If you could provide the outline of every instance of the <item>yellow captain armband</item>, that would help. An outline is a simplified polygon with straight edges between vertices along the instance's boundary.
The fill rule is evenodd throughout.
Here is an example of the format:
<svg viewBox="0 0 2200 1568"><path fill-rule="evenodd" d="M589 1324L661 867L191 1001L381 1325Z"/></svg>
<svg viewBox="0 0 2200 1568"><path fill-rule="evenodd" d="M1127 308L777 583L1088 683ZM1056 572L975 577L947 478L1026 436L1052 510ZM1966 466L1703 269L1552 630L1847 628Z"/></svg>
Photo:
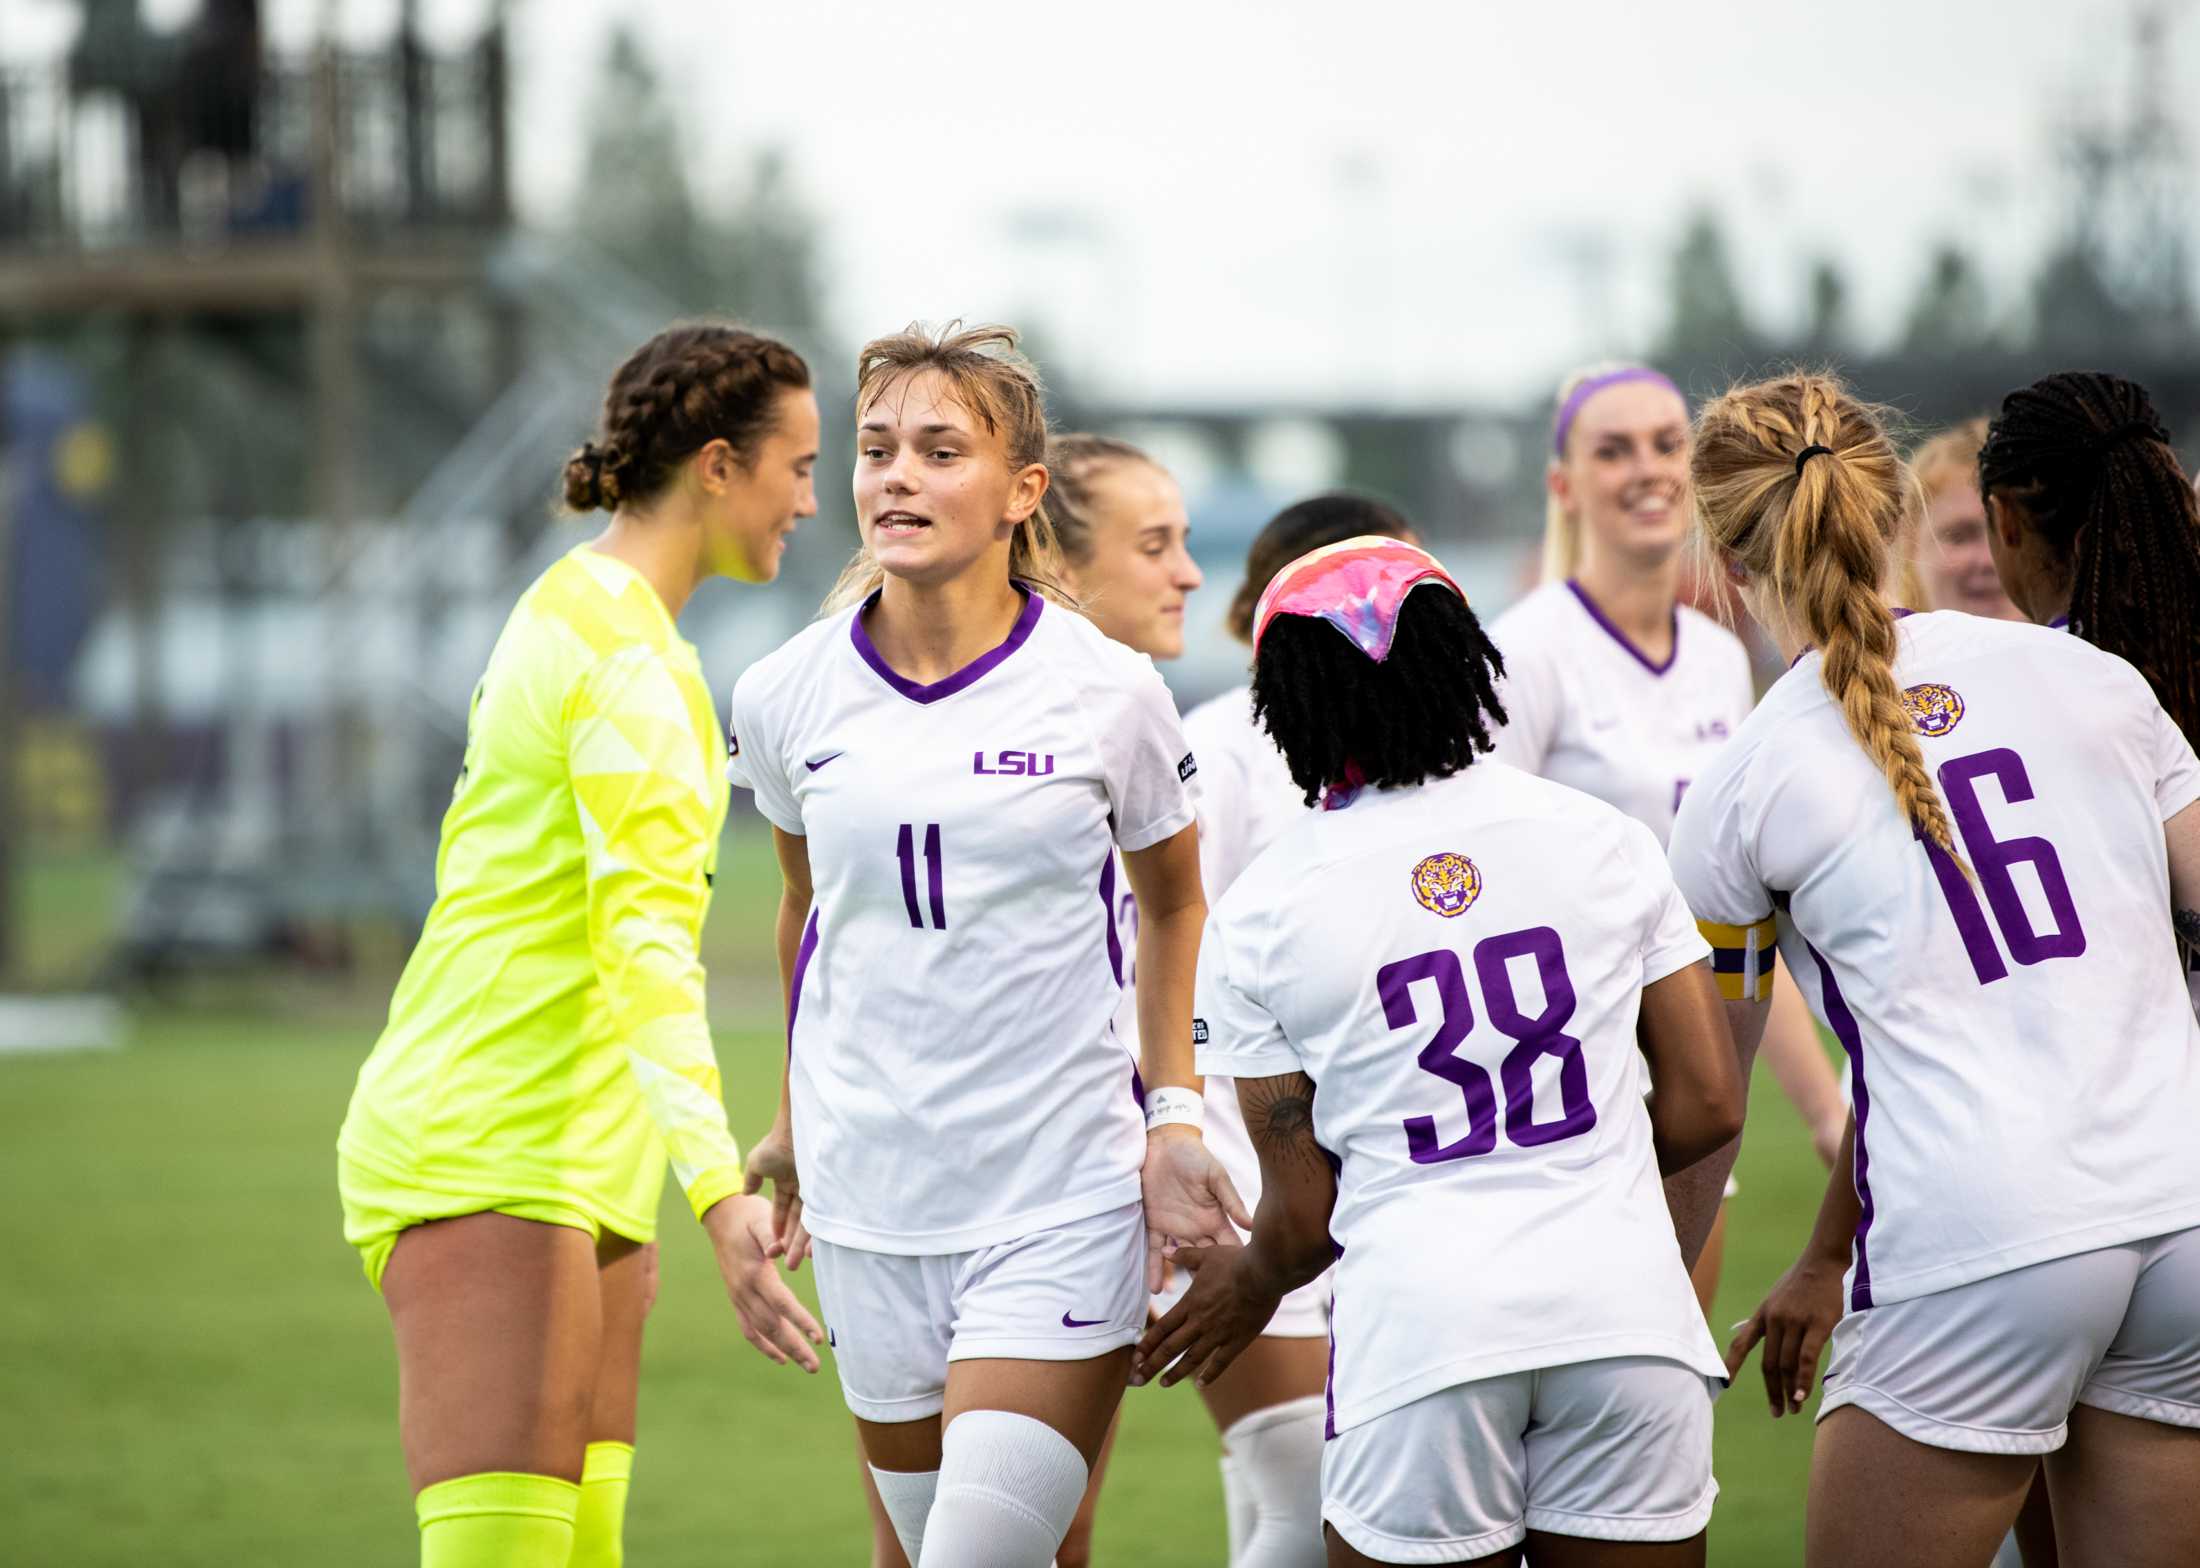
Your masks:
<svg viewBox="0 0 2200 1568"><path fill-rule="evenodd" d="M1770 996L1776 956L1776 918L1769 914L1761 920L1744 926L1698 920L1698 930L1712 948L1712 968L1722 997L1729 1001L1767 1001Z"/></svg>

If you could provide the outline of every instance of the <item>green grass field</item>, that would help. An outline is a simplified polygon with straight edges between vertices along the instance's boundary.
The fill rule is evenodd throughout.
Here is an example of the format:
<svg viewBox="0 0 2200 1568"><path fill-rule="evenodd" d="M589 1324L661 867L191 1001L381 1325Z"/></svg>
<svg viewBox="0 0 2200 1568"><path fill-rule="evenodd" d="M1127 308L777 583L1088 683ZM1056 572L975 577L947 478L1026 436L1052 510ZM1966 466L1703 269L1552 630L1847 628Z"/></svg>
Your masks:
<svg viewBox="0 0 2200 1568"><path fill-rule="evenodd" d="M332 1139L377 1021L368 1008L286 990L281 1008L143 1009L124 1051L0 1059L0 1407L7 1435L0 1470L0 1561L18 1568L311 1562L321 1568L413 1561L416 1538L394 1431L394 1368L384 1313L340 1234ZM649 1328L628 1560L637 1565L863 1563L867 1544L849 1425L829 1370L815 1378L767 1364L741 1340L698 1232L677 1199L664 1213L664 1289ZM1190 1390L1133 1390L1098 1526L1097 1559L1110 1565L1219 1565L1223 1536L1213 1433ZM1717 1470L1724 1490L1711 1528L1712 1562L1755 1567L1798 1562L1809 1426L1766 1417L1754 1366L1719 1406ZM1760 1074L1714 1333L1745 1314L1800 1243L1823 1181L1801 1127ZM754 1138L775 1102L780 1040L755 1000L769 994L755 960L769 929L769 868L752 840L739 844L708 944L725 980L719 1046L737 1133Z"/></svg>

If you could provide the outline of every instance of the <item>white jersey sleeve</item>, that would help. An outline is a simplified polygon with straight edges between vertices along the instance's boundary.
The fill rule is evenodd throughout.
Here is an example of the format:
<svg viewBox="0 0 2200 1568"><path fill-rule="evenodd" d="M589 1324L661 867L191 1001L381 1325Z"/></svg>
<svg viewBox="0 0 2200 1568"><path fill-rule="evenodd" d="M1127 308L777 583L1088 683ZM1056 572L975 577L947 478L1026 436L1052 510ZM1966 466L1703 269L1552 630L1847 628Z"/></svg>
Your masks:
<svg viewBox="0 0 2200 1568"><path fill-rule="evenodd" d="M1649 986L1711 956L1711 952L1676 881L1667 858L1647 829L1636 823L1624 838L1633 873L1654 895L1647 908L1642 954L1642 985Z"/></svg>
<svg viewBox="0 0 2200 1568"><path fill-rule="evenodd" d="M1136 852L1166 840L1193 823L1195 815L1190 785L1198 766L1168 688L1146 657L1125 651L1125 671L1114 681L1089 685L1082 696L1097 732L1097 744L1104 766L1116 842L1125 851Z"/></svg>
<svg viewBox="0 0 2200 1568"><path fill-rule="evenodd" d="M776 827L791 835L800 836L805 832L793 781L784 770L789 760L783 753L771 700L778 691L753 668L736 681L731 700L726 775L731 784L750 791L759 812Z"/></svg>
<svg viewBox="0 0 2200 1568"><path fill-rule="evenodd" d="M2162 820L2166 822L2200 798L2200 759L2196 759L2194 748L2167 712L2157 702L2152 714L2157 763L2156 800Z"/></svg>
<svg viewBox="0 0 2200 1568"><path fill-rule="evenodd" d="M1211 914L1202 940L1194 1031L1198 1072L1232 1078L1258 1078L1304 1071L1304 1063L1275 1018L1247 989L1257 968L1257 957L1245 949L1255 940L1256 924L1249 915L1225 923Z"/></svg>

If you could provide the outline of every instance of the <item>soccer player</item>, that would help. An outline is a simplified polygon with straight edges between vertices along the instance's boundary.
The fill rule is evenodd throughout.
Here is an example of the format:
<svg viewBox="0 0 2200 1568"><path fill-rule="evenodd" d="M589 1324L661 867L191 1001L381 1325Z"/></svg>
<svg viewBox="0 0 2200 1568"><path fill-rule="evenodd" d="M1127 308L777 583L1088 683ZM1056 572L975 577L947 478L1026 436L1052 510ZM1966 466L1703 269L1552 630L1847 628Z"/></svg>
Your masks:
<svg viewBox="0 0 2200 1568"><path fill-rule="evenodd" d="M1688 409L1676 385L1645 365L1610 365L1579 372L1562 386L1553 419L1542 585L1496 619L1489 632L1504 656L1506 722L1494 737L1499 759L1596 796L1643 822L1664 844L1683 794L1750 712L1755 696L1748 654L1735 636L1681 600L1682 551L1688 529ZM1765 1053L1824 1159L1831 1162L1846 1118L1839 1086L1794 986L1780 985ZM1704 1172L1676 1174L1671 1194L1699 1297L1708 1313L1725 1249L1722 1195L1732 1196L1732 1182L1706 1188Z"/></svg>
<svg viewBox="0 0 2200 1568"><path fill-rule="evenodd" d="M643 1320L654 1285L652 1240L667 1157L710 1238L745 1336L771 1359L816 1370L818 1329L769 1264L770 1205L749 1196L721 1100L697 952L725 807L717 717L694 650L675 630L676 613L707 576L769 582L796 521L813 513L819 419L806 365L785 345L722 325L669 329L634 352L610 383L599 434L566 464L565 499L575 511L609 510L605 532L552 565L519 600L474 694L464 763L442 830L435 902L359 1080L338 1144L345 1229L389 1308L398 1351L400 1435L417 1502L423 1568L602 1568L619 1563Z"/></svg>
<svg viewBox="0 0 2200 1568"><path fill-rule="evenodd" d="M773 824L785 883L779 931L790 996L789 1086L781 1117L750 1163L774 1181L790 1262L811 1237L842 1388L903 1550L921 1568L1043 1568L1064 1538L1113 1415L1167 1247L1226 1238L1244 1209L1202 1141L1189 1005L1203 903L1188 782L1195 768L1172 703L1153 667L1062 604L1059 554L1044 510L1046 429L1039 381L1004 327L930 334L914 329L867 344L859 359L855 498L863 545L821 620L743 674L734 691L734 773ZM1136 1063L1113 1037L1121 967L1111 875L1117 848L1142 915L1137 943L1142 1058Z"/></svg>
<svg viewBox="0 0 2200 1568"><path fill-rule="evenodd" d="M2113 374L2068 372L2051 375L2006 398L1979 455L1978 473L1990 499L1990 547L2010 595L2033 621L2066 628L2137 667L2188 742L2200 745L2200 505L2145 389ZM2200 1009L2200 927L2183 930L2190 989Z"/></svg>
<svg viewBox="0 0 2200 1568"><path fill-rule="evenodd" d="M1978 457L1987 435L1987 420L1976 417L1932 436L1912 453L1907 463L1916 487L1895 538L1895 581L1891 590L1894 604L1913 610L1955 610L1995 619L2020 620L2024 618L2004 590L1988 540L1986 511L1978 486Z"/></svg>
<svg viewBox="0 0 2200 1568"><path fill-rule="evenodd" d="M1743 1114L1740 1072L1701 941L1649 830L1606 804L1487 759L1502 663L1457 589L1428 554L1397 540L1364 538L1301 557L1269 584L1255 617L1254 702L1309 805L1218 901L1200 957L1201 1061L1234 1077L1265 1182L1250 1244L1191 1255L1192 1291L1141 1343L1137 1374L1213 1379L1260 1329L1285 1293L1335 1263L1330 1398L1320 1487L1331 1562L1495 1562L1608 1566L1701 1564L1712 1499L1711 1404L1720 1366L1692 1294L1657 1174L1696 1161L1737 1135Z"/></svg>
<svg viewBox="0 0 2200 1568"><path fill-rule="evenodd" d="M1672 841L1675 874L1713 940L1738 1035L1761 1028L1763 1005L1750 995L1773 939L1850 1057L1855 1100L1847 1147L1805 1252L1729 1347L1730 1368L1762 1337L1766 1391L1775 1414L1801 1408L1830 1329L1832 1355L1814 1448L1805 1556L1813 1567L1986 1564L2013 1520L2043 1454L2063 1558L2142 1567L2188 1562L2200 1525L2200 1178L2200 1029L2183 984L2172 921L2200 908L2200 762L2137 670L2080 639L1950 611L1895 617L1877 592L1904 495L1900 460L1876 417L1832 379L1799 374L1729 391L1700 415L1691 467L1703 529L1751 614L1795 662L1684 800Z"/></svg>
<svg viewBox="0 0 2200 1568"><path fill-rule="evenodd" d="M1198 1389L1223 1439L1222 1470L1232 1568L1287 1568L1323 1562L1319 1480L1325 1416L1329 1282L1324 1275L1287 1293L1258 1338L1222 1374ZM1275 743L1255 719L1250 686L1240 685L1196 707L1185 718L1186 733L1202 765L1197 788L1203 886L1216 902L1255 856L1309 808ZM1289 505L1265 526L1249 547L1245 575L1227 611L1226 625L1235 639L1250 648L1254 605L1279 569L1312 550L1364 535L1414 540L1408 520L1377 499L1332 492ZM1258 1204L1260 1169L1230 1077L1207 1076L1207 1138L1248 1204ZM1179 1270L1153 1304L1156 1317L1167 1313L1190 1287L1190 1276Z"/></svg>

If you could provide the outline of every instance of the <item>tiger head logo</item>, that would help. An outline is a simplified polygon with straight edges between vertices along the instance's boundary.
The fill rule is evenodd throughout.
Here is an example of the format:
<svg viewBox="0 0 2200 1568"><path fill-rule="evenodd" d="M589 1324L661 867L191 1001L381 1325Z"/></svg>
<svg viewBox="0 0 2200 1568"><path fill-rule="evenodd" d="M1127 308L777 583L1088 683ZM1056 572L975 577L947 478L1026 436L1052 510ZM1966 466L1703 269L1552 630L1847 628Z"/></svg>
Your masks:
<svg viewBox="0 0 2200 1568"><path fill-rule="evenodd" d="M1962 698L1952 687L1941 683L1925 683L1907 688L1901 694L1901 701L1917 732L1929 738L1940 738L1952 733L1964 716L1966 709Z"/></svg>
<svg viewBox="0 0 2200 1568"><path fill-rule="evenodd" d="M1415 898L1424 908L1444 918L1452 918L1466 912L1482 891L1482 876L1471 860L1457 852L1443 852L1423 858L1411 870L1411 885Z"/></svg>

